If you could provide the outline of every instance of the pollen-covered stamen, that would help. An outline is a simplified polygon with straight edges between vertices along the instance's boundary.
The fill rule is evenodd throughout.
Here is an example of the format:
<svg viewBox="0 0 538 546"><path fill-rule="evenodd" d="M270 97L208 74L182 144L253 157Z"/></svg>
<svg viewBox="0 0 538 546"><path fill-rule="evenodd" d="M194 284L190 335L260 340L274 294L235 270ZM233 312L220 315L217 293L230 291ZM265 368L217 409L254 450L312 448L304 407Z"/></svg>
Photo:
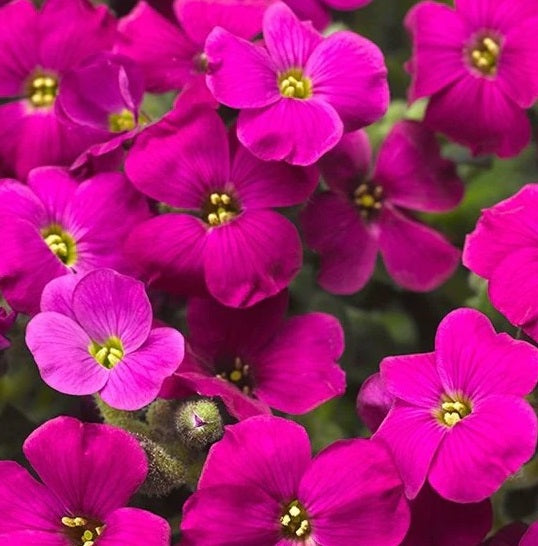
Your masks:
<svg viewBox="0 0 538 546"><path fill-rule="evenodd" d="M439 421L445 426L452 427L467 416L472 413L472 409L471 402L466 398L461 395L448 396L446 394L442 396L440 408L436 411L436 415Z"/></svg>
<svg viewBox="0 0 538 546"><path fill-rule="evenodd" d="M311 525L306 510L298 500L295 500L284 507L284 509L280 518L280 522L283 534L288 538L299 540L306 540L309 536L311 532Z"/></svg>
<svg viewBox="0 0 538 546"><path fill-rule="evenodd" d="M360 213L363 218L368 219L382 208L383 192L383 188L377 185L373 186L369 184L363 183L354 191L354 203L358 206Z"/></svg>
<svg viewBox="0 0 538 546"><path fill-rule="evenodd" d="M61 522L64 527L65 534L68 536L72 544L76 546L95 546L100 535L103 533L104 525L100 522L91 518L79 517L72 517L66 516L61 518Z"/></svg>
<svg viewBox="0 0 538 546"><path fill-rule="evenodd" d="M194 55L193 61L194 67L196 72L201 73L207 73L209 65L209 61L207 56L204 52Z"/></svg>
<svg viewBox="0 0 538 546"><path fill-rule="evenodd" d="M310 79L304 75L301 69L292 69L278 76L278 81L279 91L284 97L300 99L305 99L312 96L312 83Z"/></svg>
<svg viewBox="0 0 538 546"><path fill-rule="evenodd" d="M211 193L204 209L204 215L207 221L210 226L218 226L228 222L234 218L239 212L239 208L234 198L230 194L226 193L214 192L216 193Z"/></svg>
<svg viewBox="0 0 538 546"><path fill-rule="evenodd" d="M41 234L45 242L51 251L67 266L71 266L75 264L77 260L77 253L75 241L71 234L66 231L58 224L52 224L41 230Z"/></svg>
<svg viewBox="0 0 538 546"><path fill-rule="evenodd" d="M52 107L58 93L59 84L58 79L54 76L49 74L37 73L28 81L26 92L28 99L33 106L37 108Z"/></svg>
<svg viewBox="0 0 538 546"><path fill-rule="evenodd" d="M470 62L473 68L477 70L482 74L488 76L494 76L497 71L498 62L501 51L501 46L498 40L490 36L483 36L474 42L470 48L468 53Z"/></svg>
<svg viewBox="0 0 538 546"><path fill-rule="evenodd" d="M243 392L244 394L251 395L253 386L252 383L252 376L250 366L242 361L241 357L235 357L231 371L228 366L228 369L217 374L217 377L219 377L230 382Z"/></svg>
<svg viewBox="0 0 538 546"><path fill-rule="evenodd" d="M123 109L120 113L114 113L109 115L108 120L109 130L113 132L123 132L132 130L136 127L137 123L133 112L127 109Z"/></svg>
<svg viewBox="0 0 538 546"><path fill-rule="evenodd" d="M92 341L88 349L90 354L99 364L108 369L111 369L117 365L121 361L124 356L124 349L121 340L115 336L111 336L103 345Z"/></svg>

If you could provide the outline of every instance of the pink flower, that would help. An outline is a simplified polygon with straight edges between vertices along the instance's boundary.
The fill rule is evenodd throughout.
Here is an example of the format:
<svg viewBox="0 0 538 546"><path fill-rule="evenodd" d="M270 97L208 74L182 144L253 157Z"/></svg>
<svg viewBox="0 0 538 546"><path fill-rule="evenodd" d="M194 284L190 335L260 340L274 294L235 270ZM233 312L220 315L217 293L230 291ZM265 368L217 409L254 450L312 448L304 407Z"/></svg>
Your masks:
<svg viewBox="0 0 538 546"><path fill-rule="evenodd" d="M380 373L375 373L364 381L358 393L356 402L357 412L359 417L369 430L373 433L377 430L389 412L395 400L394 396L387 390Z"/></svg>
<svg viewBox="0 0 538 546"><path fill-rule="evenodd" d="M411 524L408 532L401 546L477 546L490 530L492 523L492 507L489 498L477 503L458 504L442 498L427 484L425 484L416 499L411 502Z"/></svg>
<svg viewBox="0 0 538 546"><path fill-rule="evenodd" d="M463 256L463 263L472 271L488 280L488 291L492 304L514 324L523 327L532 336L538 340L538 307L536 303L538 296L538 223L535 218L535 212L538 205L538 184L528 184L515 195L483 211L475 229L466 239Z"/></svg>
<svg viewBox="0 0 538 546"><path fill-rule="evenodd" d="M530 125L524 110L532 105L538 96L538 79L535 67L538 63L538 52L535 46L536 29L538 25L538 6L534 0L456 0L455 8L429 1L419 2L406 16L406 25L413 38L414 49L413 56L408 66L413 78L409 94L410 102L425 97L430 97L424 122L434 130L442 132L455 141L471 148L473 154L494 153L504 158L518 154L530 141Z"/></svg>
<svg viewBox="0 0 538 546"><path fill-rule="evenodd" d="M4 350L10 346L10 342L5 336L13 325L16 319L17 314L13 311L9 312L4 308L0 306L0 351Z"/></svg>
<svg viewBox="0 0 538 546"><path fill-rule="evenodd" d="M285 0L286 4L291 7L296 14L301 20L312 21L313 25L319 30L325 29L331 20L331 16L330 9L346 11L357 9L369 4L371 0Z"/></svg>
<svg viewBox="0 0 538 546"><path fill-rule="evenodd" d="M324 38L308 23L302 23L284 3L278 1L265 11L263 22L264 46L248 42L221 28L215 28L207 38L205 49L209 64L207 85L217 100L224 105L240 110L237 127L238 137L242 144L255 155L265 160L284 160L293 164L306 165L312 164L339 142L344 132L355 130L370 124L381 117L388 107L389 94L383 55L373 43L352 32L341 31Z"/></svg>
<svg viewBox="0 0 538 546"><path fill-rule="evenodd" d="M223 439L211 447L196 491L184 504L182 524L182 546L278 546L318 544L324 546L397 546L409 527L409 509L403 494L401 481L389 454L381 443L363 439L345 440L334 443L312 459L310 443L304 429L297 424L277 417L258 416L226 428Z"/></svg>
<svg viewBox="0 0 538 546"><path fill-rule="evenodd" d="M464 186L457 176L454 163L441 158L439 146L432 133L418 122L404 121L396 124L382 145L375 166L370 175L371 149L365 133L357 132L345 136L340 144L320 161L320 167L330 190L317 195L308 203L301 217L306 244L321 255L321 269L318 280L323 289L336 294L351 294L361 289L373 274L377 255L380 250L388 272L398 284L410 290L421 291L432 290L448 279L459 263L460 252L437 232L414 220L406 210L437 212L451 210L461 201Z"/></svg>
<svg viewBox="0 0 538 546"><path fill-rule="evenodd" d="M168 546L170 539L170 528L165 520L145 510L125 507L129 499L143 482L147 474L148 467L144 451L133 437L120 429L100 424L84 424L71 417L58 417L37 428L26 440L23 447L26 457L41 480L37 481L27 470L14 461L0 461L0 542L14 546L32 545L63 546L95 545L104 546Z"/></svg>
<svg viewBox="0 0 538 546"><path fill-rule="evenodd" d="M115 39L116 21L104 6L95 7L87 0L46 0L41 10L37 10L30 0L15 0L0 8L0 97L25 97L20 100L6 104L0 105L0 159L22 180L32 168L45 165L68 165L91 144L98 138L94 131L67 122L57 115L56 100L63 88L63 76L87 57L111 48ZM95 99L100 100L97 92Z"/></svg>
<svg viewBox="0 0 538 546"><path fill-rule="evenodd" d="M496 334L489 320L479 312L471 309L458 309L445 317L438 328L433 353L388 357L381 364L381 375L387 389L397 400L374 437L384 440L392 451L406 487L407 497L414 498L427 480L436 492L446 499L460 503L478 502L491 495L534 454L537 434L537 419L533 409L523 398L533 389L538 378L538 350L525 342L512 339L506 334Z"/></svg>
<svg viewBox="0 0 538 546"><path fill-rule="evenodd" d="M141 282L107 269L97 269L84 276L65 276L51 282L44 291L41 304L41 311L27 325L26 342L33 355L43 379L50 386L63 393L77 395L99 394L106 403L115 408L126 410L138 410L156 398L164 379L175 371L183 359L184 341L180 333L169 327L152 328L153 315L150 303Z"/></svg>
<svg viewBox="0 0 538 546"><path fill-rule="evenodd" d="M2 251L0 255L0 289L11 307L20 312L34 315L39 309L39 300L44 287L51 279L73 272L84 273L98 267L110 267L124 271L128 269L120 247L134 225L149 216L148 206L144 197L134 190L123 175L116 173L103 173L85 181L80 184L62 168L44 167L31 171L27 186L13 180L0 180L0 230L2 234Z"/></svg>
<svg viewBox="0 0 538 546"><path fill-rule="evenodd" d="M141 224L133 231L127 243L127 251L145 279L166 290L191 296L209 293L223 304L233 307L247 307L284 290L302 265L302 247L296 228L289 220L271 209L299 204L305 200L315 187L318 176L317 170L260 161L236 141L234 130L227 134L224 124L214 110L199 108L180 108L140 134L126 160L126 171L130 180L145 194L172 207L172 213L164 214Z"/></svg>
<svg viewBox="0 0 538 546"><path fill-rule="evenodd" d="M291 414L306 413L326 401L342 394L345 389L345 374L335 361L342 355L344 346L343 331L338 321L332 316L322 313L311 313L284 320L288 301L287 293L282 293L247 309L229 309L211 300L191 299L186 310L189 333L189 349L185 360L166 389L166 395L173 397L178 387L183 391L187 387L202 395L220 397L231 414L240 420L261 413L270 413L270 407Z"/></svg>

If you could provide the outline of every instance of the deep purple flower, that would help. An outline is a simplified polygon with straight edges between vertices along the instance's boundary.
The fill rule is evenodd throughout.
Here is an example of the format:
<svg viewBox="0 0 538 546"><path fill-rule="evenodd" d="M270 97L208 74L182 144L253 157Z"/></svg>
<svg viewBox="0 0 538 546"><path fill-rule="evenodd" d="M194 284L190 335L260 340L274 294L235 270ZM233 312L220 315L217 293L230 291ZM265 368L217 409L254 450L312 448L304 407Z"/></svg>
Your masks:
<svg viewBox="0 0 538 546"><path fill-rule="evenodd" d="M284 160L293 164L306 165L312 164L339 142L344 132L356 130L379 119L387 109L389 98L386 70L382 53L375 44L352 32L341 31L324 38L308 23L301 22L288 6L278 1L265 11L263 22L264 46L248 42L221 28L215 28L207 38L205 50L209 64L207 83L215 98L222 104L240 110L237 126L238 137L242 144L255 155L265 160Z"/></svg>
<svg viewBox="0 0 538 546"><path fill-rule="evenodd" d="M0 290L12 308L31 315L39 311L39 300L44 287L51 279L73 272L84 273L98 267L109 267L122 271L129 271L121 249L124 240L135 224L147 218L149 214L147 200L131 186L124 176L118 173L103 173L85 181L80 184L62 168L44 167L31 171L27 186L13 180L0 180L0 227L3 242L0 254Z"/></svg>
<svg viewBox="0 0 538 546"><path fill-rule="evenodd" d="M477 546L490 530L492 523L492 509L490 500L486 499L480 502L461 504L452 502L442 498L426 483L415 500L411 501L411 524L405 539L400 546Z"/></svg>
<svg viewBox="0 0 538 546"><path fill-rule="evenodd" d="M528 184L515 195L483 211L474 231L466 239L463 256L463 263L472 271L488 280L488 291L492 304L508 318L515 325L524 327L531 336L538 340L538 248L538 225L535 212L538 205L538 184Z"/></svg>
<svg viewBox="0 0 538 546"><path fill-rule="evenodd" d="M538 350L526 342L515 340L506 334L497 334L486 317L473 309L458 309L445 317L438 328L435 343L435 352L385 358L381 364L381 375L388 391L397 398L390 412L374 436L385 441L392 452L405 484L407 497L414 498L427 480L436 492L446 499L461 503L477 502L491 495L534 454L537 434L537 416L524 397L535 387L538 376Z"/></svg>
<svg viewBox="0 0 538 546"><path fill-rule="evenodd" d="M493 536L481 543L482 546L520 546L520 541L527 530L528 526L524 523L517 521L509 524L503 527L493 535Z"/></svg>
<svg viewBox="0 0 538 546"><path fill-rule="evenodd" d="M16 319L16 313L12 311L8 312L5 308L0 306L0 351L4 350L10 346L10 342L5 336L10 329L14 323Z"/></svg>
<svg viewBox="0 0 538 546"><path fill-rule="evenodd" d="M455 7L429 1L418 2L406 16L406 25L413 38L414 50L409 66L413 79L409 94L411 102L424 97L430 97L424 122L433 129L444 133L453 140L471 148L474 154L493 153L505 158L518 154L530 139L530 125L524 110L532 105L538 96L538 79L537 75L538 53L535 43L538 24L538 6L535 0L455 0Z"/></svg>
<svg viewBox="0 0 538 546"><path fill-rule="evenodd" d="M270 408L293 414L306 413L326 401L343 393L345 389L345 374L336 362L343 352L344 344L342 328L336 318L323 313L312 313L285 319L288 298L285 292L247 309L230 309L210 300L191 298L186 311L189 332L187 356L166 391L167 396L173 396L176 387L188 387L201 395L221 397L231 414L240 420L261 413L270 413Z"/></svg>
<svg viewBox="0 0 538 546"><path fill-rule="evenodd" d="M169 546L170 530L165 520L145 510L125 507L129 499L144 481L148 468L144 451L132 436L118 428L100 424L84 424L71 417L58 417L37 428L26 440L23 447L26 457L41 480L37 481L25 468L12 461L0 461L0 541L11 546L126 546Z"/></svg>
<svg viewBox="0 0 538 546"><path fill-rule="evenodd" d="M459 263L460 252L437 232L412 218L407 211L441 212L454 208L462 198L464 188L453 163L441 157L439 146L433 134L418 122L403 121L396 124L381 146L373 172L370 173L371 149L365 133L357 132L345 136L340 144L320 161L320 167L330 190L317 195L308 203L301 217L306 243L321 255L321 269L318 280L323 289L336 294L351 294L361 289L373 274L378 252L382 255L387 271L399 285L411 290L426 291L436 288L450 276Z"/></svg>
<svg viewBox="0 0 538 546"><path fill-rule="evenodd" d="M519 546L535 546L538 542L538 523L533 523L535 524L530 525L528 529L523 536L519 542Z"/></svg>
<svg viewBox="0 0 538 546"><path fill-rule="evenodd" d="M317 170L293 167L283 163L268 163L258 160L236 141L233 129L228 136L224 124L215 111L201 108L179 108L140 134L126 160L126 173L137 188L151 197L171 206L179 212L164 214L143 223L133 230L127 244L127 251L145 279L167 290L191 296L208 292L222 303L234 307L250 306L285 289L302 265L302 247L296 228L289 220L271 209L299 204L304 201L313 190L317 182Z"/></svg>
<svg viewBox="0 0 538 546"><path fill-rule="evenodd" d="M105 6L94 7L88 0L46 0L41 10L37 10L31 0L16 0L0 8L0 97L23 97L15 102L0 105L0 159L22 180L32 168L45 165L68 165L96 139L95 131L66 122L56 111L56 99L62 91L64 75L89 56L108 50L113 46L116 32L116 22Z"/></svg>
<svg viewBox="0 0 538 546"><path fill-rule="evenodd" d="M27 325L26 342L35 359L43 380L58 391L68 394L83 395L98 393L105 402L115 408L126 410L138 410L156 398L164 379L175 371L183 359L184 342L180 332L168 327L152 327L153 316L151 306L142 283L108 269L97 269L84 276L64 276L49 283L42 294L41 311Z"/></svg>
<svg viewBox="0 0 538 546"><path fill-rule="evenodd" d="M390 455L381 443L363 439L345 440L334 443L312 459L310 444L305 430L297 424L277 417L258 416L226 428L224 438L211 447L196 491L184 505L181 527L183 546L289 546L293 545L348 546L397 546L409 527L409 509L403 494L401 481Z"/></svg>

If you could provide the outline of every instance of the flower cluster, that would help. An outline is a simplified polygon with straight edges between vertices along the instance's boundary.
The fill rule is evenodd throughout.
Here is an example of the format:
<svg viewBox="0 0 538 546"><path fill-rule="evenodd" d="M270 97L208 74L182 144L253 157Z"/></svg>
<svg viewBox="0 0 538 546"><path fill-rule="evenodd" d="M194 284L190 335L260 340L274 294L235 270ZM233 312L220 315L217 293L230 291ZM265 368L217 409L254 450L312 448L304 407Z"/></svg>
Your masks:
<svg viewBox="0 0 538 546"><path fill-rule="evenodd" d="M488 162L473 155L516 156L531 141L531 125L526 112L538 97L538 7L535 0L456 0L452 6L428 0L413 3L404 23L411 39L409 103L426 98L425 112L395 116L390 100L387 64L379 46L357 33L329 25L334 12L365 8L372 0L138 0L123 18L113 14L113 0L97 6L88 0L0 0L0 352L24 351L48 388L47 397L79 404L75 417L44 418L22 447L40 482L15 461L0 461L0 539L7 544L65 546L168 546L172 538L168 522L148 510L124 507L137 490L136 504L174 518L181 546L464 546L538 543L538 522L491 529L501 519L491 497L535 455L538 426L532 395L538 381L538 225L535 220L536 183L485 210L465 240L446 227L465 197L465 177ZM375 315L407 309L430 323L413 355L389 356L390 344L383 346L379 371L360 381L344 350L358 324L358 305ZM456 289L447 288L441 311L426 309L425 293L441 289L461 263L486 280L490 303L518 329L515 336L496 331L476 296L460 306ZM373 435L346 439L338 425L322 443L314 434L326 414L355 422L355 415L339 406L348 386L358 387L357 414ZM323 296L300 292L316 274ZM357 291L383 292L379 309ZM172 513L151 497L165 497L175 503ZM434 342L432 325L440 320Z"/></svg>

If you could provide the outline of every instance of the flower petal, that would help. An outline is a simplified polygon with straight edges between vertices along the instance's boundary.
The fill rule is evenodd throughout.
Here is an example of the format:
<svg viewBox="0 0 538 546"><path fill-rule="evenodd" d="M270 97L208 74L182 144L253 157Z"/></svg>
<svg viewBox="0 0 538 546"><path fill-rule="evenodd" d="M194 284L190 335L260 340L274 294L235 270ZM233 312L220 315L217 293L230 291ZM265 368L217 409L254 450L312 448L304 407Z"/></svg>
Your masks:
<svg viewBox="0 0 538 546"><path fill-rule="evenodd" d="M388 392L379 372L373 374L364 381L361 386L358 394L356 403L357 411L359 417L372 433L376 432L390 410L394 401L394 397Z"/></svg>

